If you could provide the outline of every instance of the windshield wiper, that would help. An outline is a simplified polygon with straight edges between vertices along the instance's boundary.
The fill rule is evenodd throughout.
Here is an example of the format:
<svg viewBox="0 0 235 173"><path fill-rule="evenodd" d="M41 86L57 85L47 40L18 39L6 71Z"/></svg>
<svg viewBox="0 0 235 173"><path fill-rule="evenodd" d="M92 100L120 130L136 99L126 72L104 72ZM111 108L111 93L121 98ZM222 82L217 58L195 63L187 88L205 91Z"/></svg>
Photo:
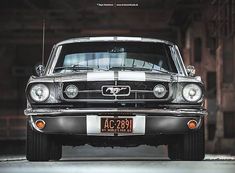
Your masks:
<svg viewBox="0 0 235 173"><path fill-rule="evenodd" d="M81 70L103 70L107 71L107 69L101 68L100 67L96 68L95 67L87 66L73 65L74 66L69 66L59 67L55 67L56 72L58 70L65 70L63 69L68 70L78 71Z"/></svg>
<svg viewBox="0 0 235 173"><path fill-rule="evenodd" d="M113 70L117 69L118 71L118 69L127 70L132 70L132 71L136 68L134 67L120 66L112 66L114 67L110 67L109 70Z"/></svg>
<svg viewBox="0 0 235 173"><path fill-rule="evenodd" d="M151 68L137 67L133 67L119 66L113 66L115 67L110 67L109 70L120 69L124 70L128 70L135 71L135 70L142 71L156 71L169 74L171 73L168 71L155 69Z"/></svg>
<svg viewBox="0 0 235 173"><path fill-rule="evenodd" d="M169 74L171 74L173 73L165 70L153 69L148 69L151 71L155 71Z"/></svg>
<svg viewBox="0 0 235 173"><path fill-rule="evenodd" d="M89 66L82 66L74 65L72 66L67 66L59 67L55 67L54 71L55 69L55 71L60 70L71 70L75 71L80 70L94 70L94 68Z"/></svg>

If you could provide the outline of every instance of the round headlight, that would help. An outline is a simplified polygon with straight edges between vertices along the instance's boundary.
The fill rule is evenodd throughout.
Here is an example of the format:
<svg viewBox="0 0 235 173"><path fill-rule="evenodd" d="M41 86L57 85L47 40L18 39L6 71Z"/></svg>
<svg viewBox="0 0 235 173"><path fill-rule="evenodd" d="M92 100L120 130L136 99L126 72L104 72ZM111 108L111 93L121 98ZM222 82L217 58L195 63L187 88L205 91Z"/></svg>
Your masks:
<svg viewBox="0 0 235 173"><path fill-rule="evenodd" d="M201 99L202 95L202 91L201 87L195 84L187 84L183 89L183 96L186 101L192 102L196 102Z"/></svg>
<svg viewBox="0 0 235 173"><path fill-rule="evenodd" d="M157 98L161 98L164 97L167 91L164 85L160 84L157 84L154 88L153 90L154 94Z"/></svg>
<svg viewBox="0 0 235 173"><path fill-rule="evenodd" d="M70 98L75 98L78 94L78 88L74 85L68 85L65 90L66 91L64 91L67 97Z"/></svg>
<svg viewBox="0 0 235 173"><path fill-rule="evenodd" d="M48 87L46 85L42 84L35 84L37 85L33 85L30 90L30 95L33 100L37 102L42 102L46 100L49 96L50 93Z"/></svg>

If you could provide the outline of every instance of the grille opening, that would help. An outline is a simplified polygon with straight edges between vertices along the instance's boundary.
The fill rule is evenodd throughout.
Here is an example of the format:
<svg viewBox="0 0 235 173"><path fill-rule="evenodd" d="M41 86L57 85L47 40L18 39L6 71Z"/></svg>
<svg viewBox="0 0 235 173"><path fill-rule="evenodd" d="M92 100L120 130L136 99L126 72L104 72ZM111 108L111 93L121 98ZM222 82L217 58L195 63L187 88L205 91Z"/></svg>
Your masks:
<svg viewBox="0 0 235 173"><path fill-rule="evenodd" d="M103 100L137 100L135 99L142 100L150 99L155 100L163 100L168 98L169 96L169 84L166 82L146 81L117 81L117 84L115 85L115 81L102 81L98 82L90 81L84 81L80 82L67 82L63 83L63 87L62 92L63 90L63 97L65 100L69 100L73 101L80 100L84 99L84 101L92 101L88 99ZM106 96L102 94L102 86L107 86L105 85L117 86L129 86L130 88L130 95L126 96ZM153 91L154 87L158 84L161 84L165 86L167 90L167 91L166 95L162 98L161 99L157 99L154 94ZM69 85L74 85L78 87L79 92L77 96L75 98L71 99L68 98L65 93L65 88Z"/></svg>

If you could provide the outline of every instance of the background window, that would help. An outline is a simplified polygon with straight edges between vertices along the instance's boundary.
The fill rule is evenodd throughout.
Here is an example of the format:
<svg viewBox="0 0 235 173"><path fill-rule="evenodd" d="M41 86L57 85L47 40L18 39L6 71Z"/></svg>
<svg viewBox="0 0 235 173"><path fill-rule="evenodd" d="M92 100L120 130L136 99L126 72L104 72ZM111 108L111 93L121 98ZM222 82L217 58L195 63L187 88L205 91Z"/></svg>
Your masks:
<svg viewBox="0 0 235 173"><path fill-rule="evenodd" d="M226 83L231 83L233 82L234 74L232 70L234 67L233 62L234 64L233 57L233 39L231 38L229 39L224 41L224 45L223 58L223 82Z"/></svg>
<svg viewBox="0 0 235 173"><path fill-rule="evenodd" d="M234 138L235 136L235 116L234 112L224 112L224 137L227 138Z"/></svg>
<svg viewBox="0 0 235 173"><path fill-rule="evenodd" d="M207 94L207 98L216 98L216 91L217 93L216 88L217 90L216 85L216 72L207 72L207 91L206 89Z"/></svg>
<svg viewBox="0 0 235 173"><path fill-rule="evenodd" d="M197 37L199 38L195 38L194 41L194 58L195 62L201 62L201 57L202 59L201 55L202 57L202 42L201 38Z"/></svg>
<svg viewBox="0 0 235 173"><path fill-rule="evenodd" d="M216 125L214 124L208 124L208 140L211 140L209 141L214 140L216 128Z"/></svg>

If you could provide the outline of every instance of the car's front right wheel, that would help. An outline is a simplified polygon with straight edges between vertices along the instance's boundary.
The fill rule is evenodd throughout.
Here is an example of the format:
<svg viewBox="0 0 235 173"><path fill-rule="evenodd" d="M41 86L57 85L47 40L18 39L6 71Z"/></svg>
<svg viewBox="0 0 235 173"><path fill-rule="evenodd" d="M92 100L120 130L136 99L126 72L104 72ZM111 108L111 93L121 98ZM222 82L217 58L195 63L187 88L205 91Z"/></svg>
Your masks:
<svg viewBox="0 0 235 173"><path fill-rule="evenodd" d="M56 142L56 140L51 136L38 132L34 130L30 127L29 122L27 122L27 132L26 151L26 156L27 160L32 161L43 161L54 160L58 160L61 158L62 154L62 145Z"/></svg>
<svg viewBox="0 0 235 173"><path fill-rule="evenodd" d="M177 137L177 139L173 142L171 142L168 146L168 157L172 160L176 160L195 161L199 161L204 159L205 155L205 148L204 129L204 124L203 122L199 130L192 131L184 135Z"/></svg>

